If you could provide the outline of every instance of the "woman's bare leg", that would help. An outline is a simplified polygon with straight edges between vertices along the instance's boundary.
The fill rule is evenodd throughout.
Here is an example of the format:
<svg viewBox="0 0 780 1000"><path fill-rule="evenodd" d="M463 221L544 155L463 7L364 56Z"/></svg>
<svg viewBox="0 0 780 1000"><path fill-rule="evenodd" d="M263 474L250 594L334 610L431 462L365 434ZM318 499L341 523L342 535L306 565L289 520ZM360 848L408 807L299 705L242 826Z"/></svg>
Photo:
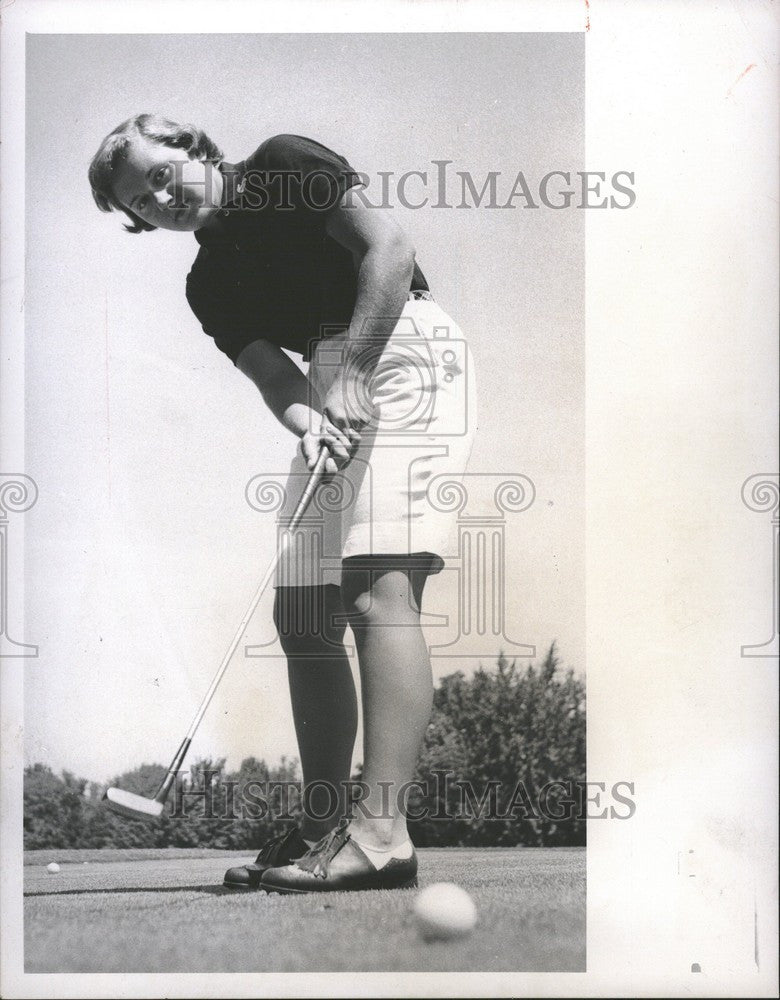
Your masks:
<svg viewBox="0 0 780 1000"><path fill-rule="evenodd" d="M430 718L433 691L431 666L426 643L420 627L419 608L428 571L415 568L412 559L389 562L375 555L366 569L367 559L344 560L342 576L342 600L354 635L359 659L362 693L364 736L363 780L368 787L368 793L356 810L350 831L361 843L379 848L393 847L407 839L406 820L399 797L403 784L413 779L420 748Z"/></svg>

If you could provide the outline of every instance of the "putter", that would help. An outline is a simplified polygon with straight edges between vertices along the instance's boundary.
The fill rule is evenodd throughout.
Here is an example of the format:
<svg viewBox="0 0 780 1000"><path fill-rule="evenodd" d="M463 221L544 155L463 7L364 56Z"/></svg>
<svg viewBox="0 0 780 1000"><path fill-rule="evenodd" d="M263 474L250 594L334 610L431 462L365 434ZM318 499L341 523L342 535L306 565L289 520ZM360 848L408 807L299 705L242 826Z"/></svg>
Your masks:
<svg viewBox="0 0 780 1000"><path fill-rule="evenodd" d="M279 562L289 546L291 536L298 526L321 480L329 450L323 446L300 499L278 546L277 551L256 591L248 608L202 702L199 707L185 736L176 752L164 779L153 798L148 798L117 787L108 787L102 798L114 812L126 817L153 820L161 816L165 802L186 756L193 738L234 653Z"/></svg>

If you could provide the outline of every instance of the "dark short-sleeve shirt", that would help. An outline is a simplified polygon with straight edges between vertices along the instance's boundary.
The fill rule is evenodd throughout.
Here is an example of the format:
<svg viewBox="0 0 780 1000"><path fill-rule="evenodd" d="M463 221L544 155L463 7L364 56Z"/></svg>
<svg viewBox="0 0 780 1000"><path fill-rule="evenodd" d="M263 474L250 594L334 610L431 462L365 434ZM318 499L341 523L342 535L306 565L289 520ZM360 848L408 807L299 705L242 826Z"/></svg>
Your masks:
<svg viewBox="0 0 780 1000"><path fill-rule="evenodd" d="M224 186L222 209L195 236L201 247L186 280L187 300L205 331L234 363L246 345L261 338L309 359L316 341L348 327L356 300L356 273L352 254L325 232L329 213L338 205L345 192L362 181L344 158L311 139L293 135L277 135L265 141L249 158L237 164L221 163ZM416 263L409 290L428 290L428 284Z"/></svg>

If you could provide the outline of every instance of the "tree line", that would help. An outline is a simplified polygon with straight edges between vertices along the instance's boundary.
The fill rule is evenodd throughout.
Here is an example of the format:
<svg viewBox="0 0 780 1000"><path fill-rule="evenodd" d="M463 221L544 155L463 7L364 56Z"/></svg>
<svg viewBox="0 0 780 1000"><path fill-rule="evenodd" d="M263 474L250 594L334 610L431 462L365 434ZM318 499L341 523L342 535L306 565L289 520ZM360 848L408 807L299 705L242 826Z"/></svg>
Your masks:
<svg viewBox="0 0 780 1000"><path fill-rule="evenodd" d="M467 677L461 670L442 678L434 691L434 704L414 782L407 791L411 837L418 846L584 845L585 819L575 804L577 785L585 781L585 684L570 670L562 670L554 643L541 663L522 666L500 654L493 669L480 668ZM102 803L103 786L65 771L58 775L41 763L24 769L24 844L26 848L105 848L206 847L250 852L301 817L300 774L297 761L284 759L274 766L250 756L234 771L227 771L224 759L196 761L179 779L162 816L155 824L116 816ZM109 783L143 795L153 795L166 771L161 764L145 764L116 777ZM355 795L359 798L360 769L355 775Z"/></svg>

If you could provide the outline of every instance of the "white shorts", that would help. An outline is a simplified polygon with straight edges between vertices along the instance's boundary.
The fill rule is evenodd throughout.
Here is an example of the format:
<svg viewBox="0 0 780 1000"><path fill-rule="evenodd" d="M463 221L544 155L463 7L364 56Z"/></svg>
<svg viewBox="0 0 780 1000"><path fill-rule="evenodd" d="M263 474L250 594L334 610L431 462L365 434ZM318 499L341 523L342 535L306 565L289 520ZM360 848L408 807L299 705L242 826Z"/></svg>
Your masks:
<svg viewBox="0 0 780 1000"><path fill-rule="evenodd" d="M457 528L457 485L466 469L476 428L476 389L473 357L460 329L433 300L410 298L369 380L362 381L375 407L376 420L361 430L362 440L348 465L318 491L276 571L274 587L340 584L342 559L355 556L420 554L432 573L443 569ZM346 333L318 341L307 376L315 392L315 409L336 378L343 376L342 354ZM299 448L289 470L279 523L286 526L310 475Z"/></svg>

